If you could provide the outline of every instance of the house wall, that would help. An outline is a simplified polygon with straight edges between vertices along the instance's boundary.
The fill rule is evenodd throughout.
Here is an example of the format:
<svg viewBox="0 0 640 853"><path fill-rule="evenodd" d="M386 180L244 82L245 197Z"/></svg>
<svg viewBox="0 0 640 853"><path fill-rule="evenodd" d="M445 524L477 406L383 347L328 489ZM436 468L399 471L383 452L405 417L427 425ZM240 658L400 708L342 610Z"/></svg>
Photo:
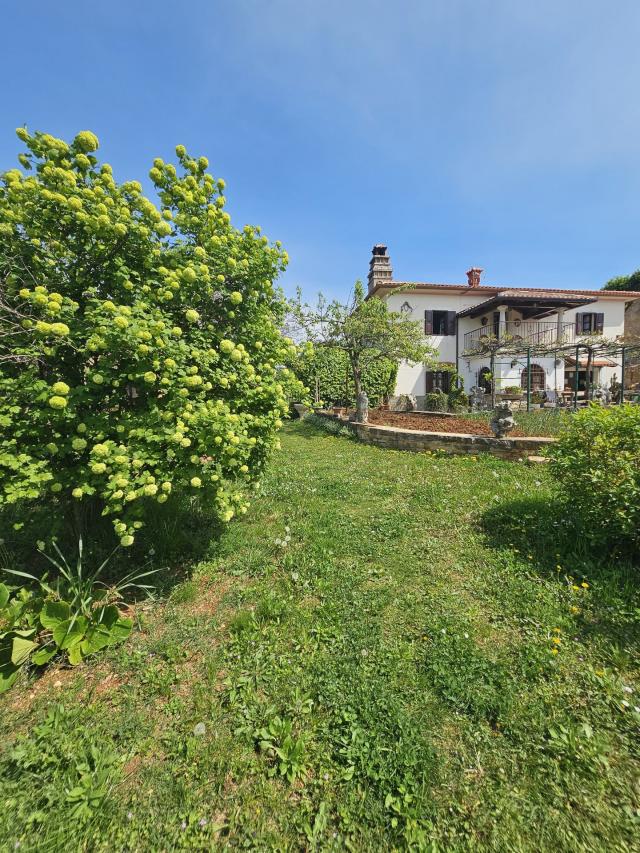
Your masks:
<svg viewBox="0 0 640 853"><path fill-rule="evenodd" d="M490 297L486 292L476 293L472 287L467 290L434 292L415 291L393 292L384 297L392 311L400 311L405 302L412 307L407 314L410 318L423 324L425 310L461 311L485 301ZM604 297L587 306L565 312L563 322L574 324L576 312L602 312L604 316L603 337L613 339L624 334L625 302ZM404 362L399 366L395 395L410 394L416 396L419 408L423 408L426 388L426 370L422 364L411 365ZM502 356L496 359L495 372L496 384L498 388L510 385L519 385L521 372L526 365L526 357L518 357L516 366L511 366L512 359ZM548 390L562 390L565 384L564 363L556 364L553 357L541 358L536 356L532 361L545 369L545 385ZM458 369L467 390L477 384L479 370L484 366L490 366L488 357L471 359L459 356ZM430 340L439 352L438 361L456 364L456 335L433 335ZM480 327L482 319L465 317L458 320L458 351L462 353L464 334ZM602 367L595 378L597 383L608 385L614 375L621 377L619 368ZM509 309L508 320L517 319L522 316L517 309ZM556 322L557 314L545 318L545 322ZM488 325L490 329L492 312L488 312Z"/></svg>

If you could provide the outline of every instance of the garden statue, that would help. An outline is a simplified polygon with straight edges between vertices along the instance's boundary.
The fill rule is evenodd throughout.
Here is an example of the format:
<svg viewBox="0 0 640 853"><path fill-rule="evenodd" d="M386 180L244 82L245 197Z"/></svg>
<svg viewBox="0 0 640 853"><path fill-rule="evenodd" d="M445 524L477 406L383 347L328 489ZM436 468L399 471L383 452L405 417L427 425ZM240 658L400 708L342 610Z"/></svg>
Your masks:
<svg viewBox="0 0 640 853"><path fill-rule="evenodd" d="M503 438L516 426L511 408L509 403L505 401L500 403L496 406L492 420L490 422L490 426L496 438Z"/></svg>
<svg viewBox="0 0 640 853"><path fill-rule="evenodd" d="M485 390L480 386L474 386L470 388L469 395L469 401L473 411L477 411L484 408Z"/></svg>
<svg viewBox="0 0 640 853"><path fill-rule="evenodd" d="M602 385L598 385L593 388L591 392L591 399L595 402L606 405L611 402L611 393L609 389Z"/></svg>
<svg viewBox="0 0 640 853"><path fill-rule="evenodd" d="M397 397L392 407L393 411L404 412L417 411L417 401L415 395L403 394Z"/></svg>
<svg viewBox="0 0 640 853"><path fill-rule="evenodd" d="M356 422L361 423L368 423L368 414L369 404L368 397L365 391L360 391L357 396L356 407Z"/></svg>

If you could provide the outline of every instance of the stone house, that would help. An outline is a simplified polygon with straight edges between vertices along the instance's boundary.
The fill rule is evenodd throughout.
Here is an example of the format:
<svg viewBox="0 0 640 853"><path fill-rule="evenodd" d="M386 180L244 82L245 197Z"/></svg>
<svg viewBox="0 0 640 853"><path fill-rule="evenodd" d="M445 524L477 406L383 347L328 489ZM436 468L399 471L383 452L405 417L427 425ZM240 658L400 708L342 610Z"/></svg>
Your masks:
<svg viewBox="0 0 640 853"><path fill-rule="evenodd" d="M384 299L392 310L400 312L423 324L424 332L438 351L438 366L428 371L423 364L400 364L395 395L415 395L419 408L424 408L424 395L437 388L448 391L453 367L463 379L465 389L478 385L488 390L492 381L497 391L512 386L526 388L527 374L526 348L543 345L547 350L564 347L561 352L534 356L531 366L531 390L556 395L573 386L577 368L579 390L586 386L586 355L575 356L567 346L600 334L607 340L621 339L625 332L625 309L640 298L640 293L620 291L566 290L487 285L481 279L483 270L475 267L468 270L466 284L400 281L395 279L386 245L373 246L368 277L368 295ZM620 364L610 358L596 357L591 367L591 386L608 386L620 378ZM496 356L492 375L489 366L489 357L481 352L484 341L502 338L518 343L523 353ZM633 318L640 317L640 308L634 307Z"/></svg>

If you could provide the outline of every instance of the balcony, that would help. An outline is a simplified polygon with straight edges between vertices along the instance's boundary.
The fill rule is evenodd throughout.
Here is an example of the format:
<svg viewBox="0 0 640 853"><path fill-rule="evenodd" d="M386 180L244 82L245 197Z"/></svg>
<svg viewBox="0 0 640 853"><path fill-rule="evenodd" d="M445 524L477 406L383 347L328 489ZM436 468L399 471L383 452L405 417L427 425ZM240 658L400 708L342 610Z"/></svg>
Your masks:
<svg viewBox="0 0 640 853"><path fill-rule="evenodd" d="M483 351L487 345L499 340L504 342L505 347L527 349L527 348L560 346L572 343L575 338L575 327L574 323L540 322L521 320L516 320L490 324L464 334L463 345L465 354Z"/></svg>

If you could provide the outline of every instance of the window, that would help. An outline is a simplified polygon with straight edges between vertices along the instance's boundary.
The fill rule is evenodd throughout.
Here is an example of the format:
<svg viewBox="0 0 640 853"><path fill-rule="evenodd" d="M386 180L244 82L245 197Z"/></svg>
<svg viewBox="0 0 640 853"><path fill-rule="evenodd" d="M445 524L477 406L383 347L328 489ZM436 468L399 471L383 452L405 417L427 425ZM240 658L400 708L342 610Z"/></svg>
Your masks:
<svg viewBox="0 0 640 853"><path fill-rule="evenodd" d="M451 384L451 371L426 371L426 393L430 393L436 390L440 390L446 393L449 392Z"/></svg>
<svg viewBox="0 0 640 853"><path fill-rule="evenodd" d="M431 311L429 310L425 312L425 326L424 331L426 335L430 335L447 336L456 334L456 311L435 310Z"/></svg>
<svg viewBox="0 0 640 853"><path fill-rule="evenodd" d="M540 366L536 364L530 364L531 378L531 383L530 387L531 391L544 391L546 382L544 369ZM527 388L527 368L524 368L521 373L521 387L525 392Z"/></svg>
<svg viewBox="0 0 640 853"><path fill-rule="evenodd" d="M604 323L604 313L597 313L581 312L576 314L576 326L575 331L577 335L583 335L602 334Z"/></svg>

